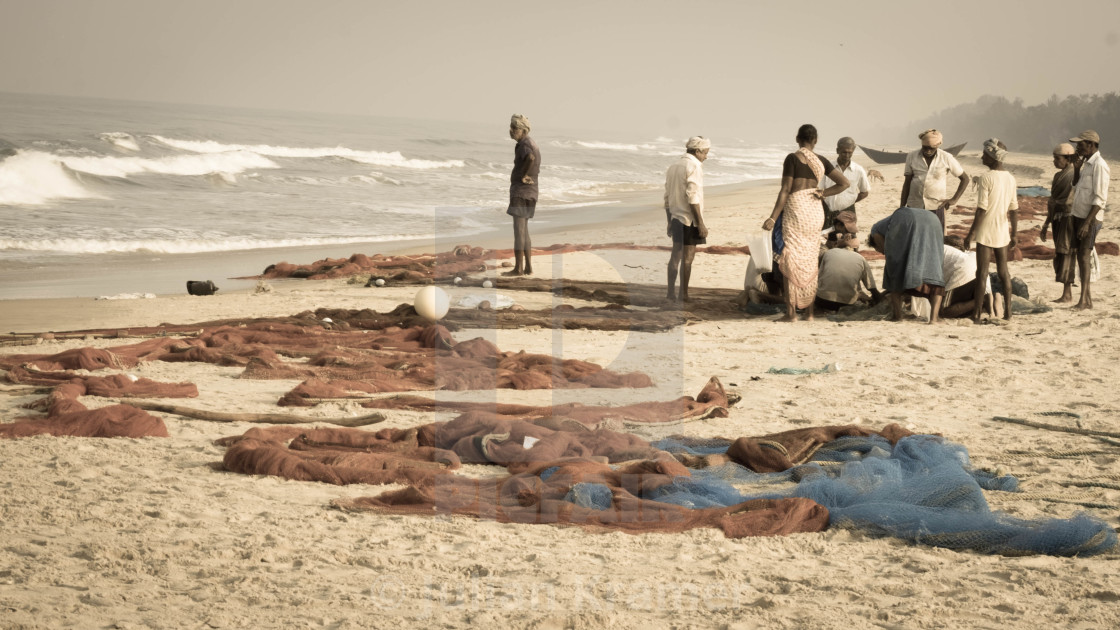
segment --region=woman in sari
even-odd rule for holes
[[[780,321],[798,321],[797,309],[807,309],[806,319],[812,321],[814,314],[814,303],[817,289],[820,230],[823,220],[822,198],[841,193],[851,185],[842,172],[823,157],[812,152],[817,140],[817,130],[813,125],[807,124],[800,127],[796,138],[799,148],[797,152],[787,155],[783,167],[781,188],[771,215],[762,226],[764,230],[772,230],[780,217],[784,246],[778,261],[785,284],[784,294],[787,313]],[[826,175],[836,184],[823,190],[818,189],[818,182]]]

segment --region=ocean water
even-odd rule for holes
[[[424,242],[437,237],[468,237],[509,227],[505,211],[514,143],[507,137],[508,114],[496,112],[494,125],[310,113],[301,113],[8,94],[0,98],[0,209],[0,298],[66,295],[65,282],[27,282],[37,277],[60,278],[67,268],[91,269],[204,260],[210,254],[255,252],[266,260],[271,250],[338,245],[339,257],[358,251],[347,244]],[[549,221],[577,208],[596,207],[595,217],[610,219],[619,193],[646,190],[657,204],[666,168],[681,151],[685,138],[642,137],[537,127],[532,134],[542,149],[541,195],[537,218]],[[777,177],[788,147],[752,144],[746,139],[717,138],[704,172],[708,186]],[[139,291],[164,289],[135,286]]]

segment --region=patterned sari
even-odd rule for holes
[[[822,202],[813,194],[817,187],[810,187],[791,194],[781,216],[783,220],[783,236],[785,245],[779,260],[779,267],[789,281],[791,292],[790,301],[799,309],[808,307],[815,299],[818,283],[818,263],[821,227],[823,220]],[[823,165],[813,152],[802,147],[797,153],[801,154],[819,182],[825,174]]]

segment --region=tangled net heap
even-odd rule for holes
[[[453,410],[458,411],[486,411],[507,419],[535,421],[553,419],[557,422],[575,422],[587,427],[618,429],[627,425],[669,424],[692,420],[729,417],[728,409],[740,400],[738,394],[727,394],[718,378],[712,377],[696,397],[684,396],[672,401],[640,403],[616,407],[590,406],[577,403],[543,406],[536,406],[487,402],[439,401],[424,397],[403,395],[377,399],[363,403],[363,407],[377,409],[405,409],[419,411]]]
[[[40,433],[81,436],[167,436],[163,421],[129,404],[89,411],[76,400],[79,396],[179,398],[198,396],[197,388],[191,383],[170,384],[118,375],[103,377],[77,375],[74,370],[128,369],[144,361],[195,362],[244,367],[240,378],[305,380],[279,400],[281,406],[311,406],[320,398],[368,398],[372,393],[427,390],[589,388],[651,387],[649,376],[640,373],[620,374],[580,360],[560,360],[547,355],[505,352],[481,338],[456,343],[446,328],[434,324],[403,329],[392,325],[398,318],[354,320],[382,328],[373,330],[334,330],[320,320],[271,320],[198,328],[196,337],[162,337],[103,349],[83,348],[52,354],[0,355],[0,368],[6,370],[5,379],[10,383],[53,386],[51,396],[32,405],[48,412],[46,418],[21,418],[19,423],[0,425],[0,436],[19,437]]]
[[[407,429],[386,429],[373,433],[349,429],[308,432],[285,428],[253,431],[220,441],[229,447],[224,462],[230,471],[336,483],[402,483],[408,487],[371,497],[335,500],[334,505],[343,510],[422,515],[454,514],[514,523],[555,524],[631,532],[677,532],[698,527],[720,528],[729,537],[776,535],[823,530],[827,526],[850,528],[876,536],[892,536],[926,545],[1009,555],[1041,553],[1066,556],[1099,554],[1117,546],[1116,532],[1104,522],[1085,514],[1069,519],[1022,520],[990,511],[981,489],[1016,491],[1016,480],[970,469],[966,449],[936,436],[914,435],[895,424],[874,432],[855,426],[835,426],[796,430],[759,437],[699,439],[678,436],[651,443],[629,434],[548,418],[513,420],[494,413],[474,409],[451,421]],[[506,477],[475,479],[452,474],[463,463],[500,465],[508,469]]]

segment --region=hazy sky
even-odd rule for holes
[[[1120,0],[906,1],[730,1],[550,2],[322,0],[0,0],[0,91],[478,121],[505,120],[514,110],[529,115],[536,127],[607,129],[646,135],[728,134],[763,141],[790,140],[801,122],[816,122],[824,138],[912,120],[988,93],[1040,102],[1052,94],[1100,93],[1120,90]]]

